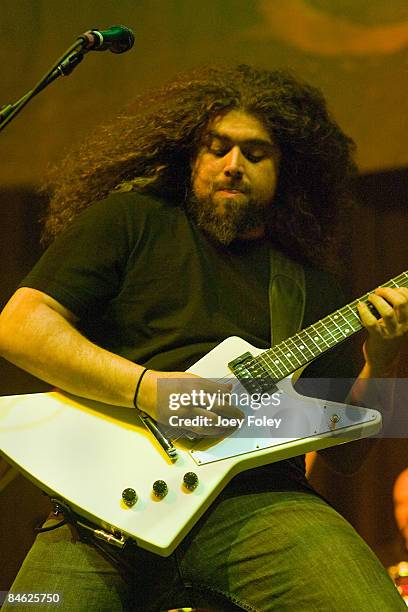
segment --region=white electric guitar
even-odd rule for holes
[[[111,406],[57,392],[4,397],[0,399],[0,449],[7,461],[14,465],[42,489],[65,504],[87,524],[96,524],[95,535],[122,547],[129,537],[142,547],[165,557],[171,553],[233,476],[244,470],[289,458],[308,452],[376,434],[381,428],[381,417],[378,411],[299,395],[293,388],[294,373],[362,328],[354,301],[268,350],[257,349],[238,337],[228,338],[196,363],[189,371],[206,378],[233,384],[232,391],[245,397],[261,392],[271,399],[258,408],[246,404],[239,407],[246,414],[241,426],[227,437],[207,440],[170,439],[167,431],[154,436],[154,423],[148,428],[133,410]],[[383,285],[391,287],[408,286],[408,270]],[[359,299],[367,303],[368,293]]]

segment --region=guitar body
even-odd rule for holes
[[[78,514],[110,532],[118,531],[152,552],[165,556],[172,552],[234,475],[244,470],[377,433],[381,427],[381,416],[377,411],[300,396],[293,388],[291,376],[278,382],[268,407],[240,406],[246,415],[244,425],[227,438],[194,441],[186,439],[175,443],[179,458],[172,462],[133,410],[107,405],[58,392],[4,397],[0,399],[0,448],[6,459],[42,489],[65,502]],[[248,350],[254,356],[263,353],[240,338],[232,337],[224,341],[193,366],[190,371],[203,377],[233,383],[233,391],[243,391],[239,381],[232,374],[227,364]],[[132,487],[139,498],[134,507],[127,507],[122,500],[122,490]],[[152,494],[152,483],[158,480],[166,481],[168,493],[162,500]],[[198,476],[198,486],[191,492],[183,484],[183,475],[192,471]],[[264,427],[251,423],[249,417],[266,421]]]

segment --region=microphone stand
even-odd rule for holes
[[[5,105],[0,108],[0,131],[3,130],[26,105],[33,98],[41,91],[56,79],[61,76],[68,76],[82,60],[85,54],[89,49],[85,48],[89,45],[89,41],[85,36],[81,36],[76,40],[54,64],[33,88],[15,103]]]

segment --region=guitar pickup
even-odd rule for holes
[[[271,393],[277,389],[276,384],[258,362],[256,362],[253,356],[249,351],[241,355],[232,361],[228,363],[228,367],[240,382],[245,389],[250,393]]]

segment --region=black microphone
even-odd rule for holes
[[[128,28],[121,25],[110,26],[109,30],[100,31],[96,29],[85,32],[79,39],[84,41],[84,51],[101,51],[108,50],[114,53],[122,53],[131,49],[134,43],[134,33]]]

